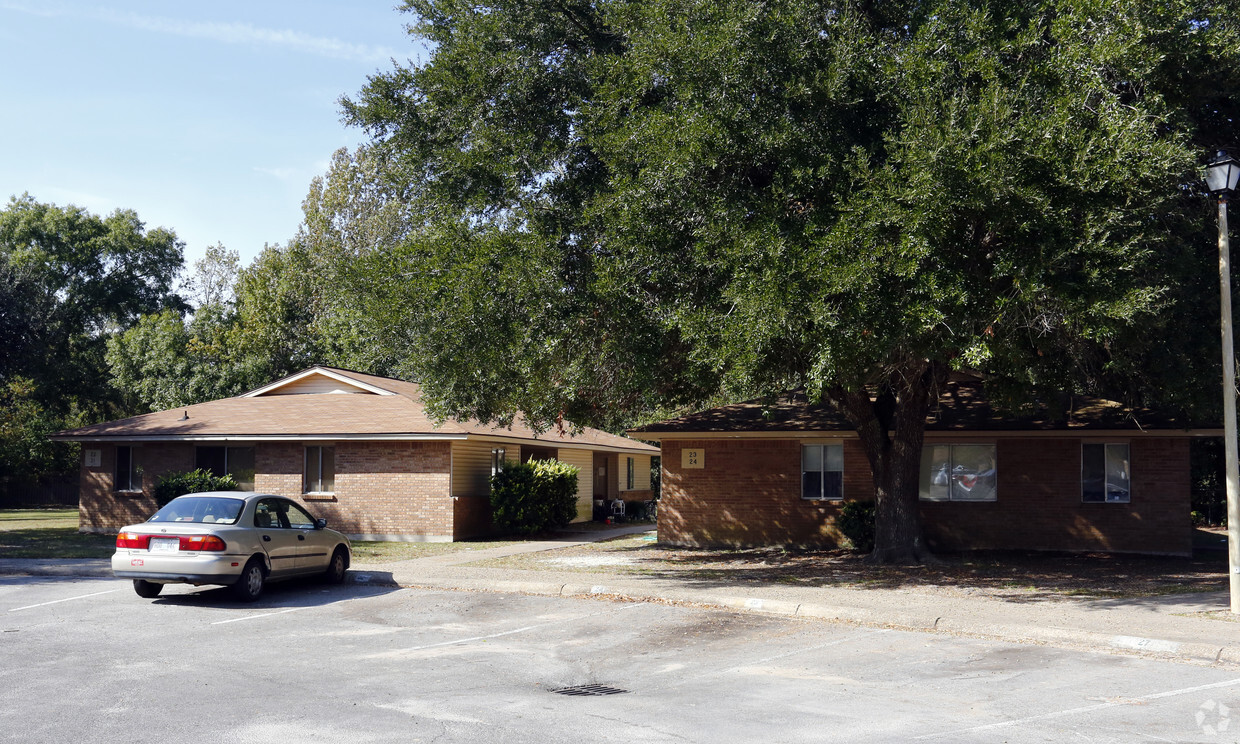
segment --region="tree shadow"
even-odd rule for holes
[[[1226,590],[1227,584],[1225,555],[1207,554],[1192,558],[1096,553],[1061,553],[1018,551],[978,551],[939,555],[940,564],[908,566],[869,565],[863,554],[845,550],[789,550],[778,548],[725,549],[674,548],[657,545],[598,546],[626,559],[607,570],[707,588],[740,587],[824,587],[862,590],[929,589],[1022,602],[1069,599],[1128,602],[1147,598],[1146,605],[1200,604],[1202,593]]]

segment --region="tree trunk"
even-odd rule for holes
[[[925,543],[919,509],[919,475],[926,416],[946,375],[946,369],[939,364],[923,360],[906,360],[890,373],[874,399],[867,390],[846,391],[838,387],[828,392],[857,429],[861,445],[870,463],[876,497],[876,524],[875,547],[868,560],[873,563],[903,564],[936,562]]]

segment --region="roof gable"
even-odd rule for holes
[[[238,396],[242,398],[251,398],[278,395],[321,394],[358,394],[391,396],[397,393],[367,381],[361,380],[333,369],[316,366]]]

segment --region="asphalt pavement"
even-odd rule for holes
[[[559,539],[453,552],[385,564],[357,564],[348,575],[353,583],[470,591],[507,592],[535,595],[670,602],[884,628],[918,631],[1136,655],[1240,668],[1240,617],[1229,619],[1227,593],[1172,594],[1128,599],[1034,599],[1021,602],[984,597],[926,592],[915,589],[812,587],[785,585],[743,588],[678,578],[605,573],[499,568],[471,565],[487,559],[568,547],[653,530],[648,524],[569,535]],[[110,577],[108,560],[48,560],[0,559],[0,575]]]

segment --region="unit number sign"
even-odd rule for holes
[[[704,468],[704,450],[700,449],[682,449],[682,461],[681,465],[683,469],[700,469]]]

